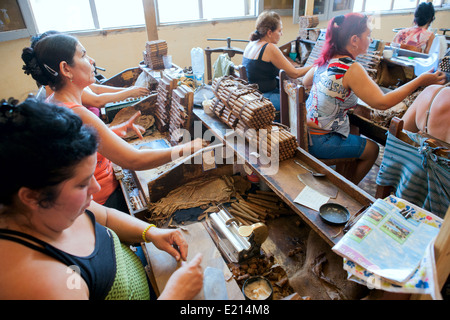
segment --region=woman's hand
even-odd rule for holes
[[[180,230],[164,229],[154,227],[147,230],[147,238],[159,249],[165,251],[174,257],[178,261],[181,259],[185,261],[187,257],[188,249],[188,245]]]
[[[170,300],[191,300],[199,293],[203,286],[203,271],[200,264],[202,260],[202,256],[199,252],[190,262],[182,262],[182,266],[172,274],[159,298],[159,299]]]
[[[209,143],[204,140],[200,138],[197,138],[190,142],[191,151],[191,155],[192,154],[206,147]]]
[[[434,72],[430,71],[422,74],[418,77],[421,79],[421,85],[423,86],[427,86],[435,84],[445,84],[446,76],[444,72],[438,71]]]
[[[148,88],[136,86],[134,86],[124,89],[129,93],[129,97],[138,97],[145,96],[150,94],[150,92]]]
[[[111,130],[121,137],[124,137],[127,133],[130,130],[134,131],[140,139],[143,139],[142,133],[144,133],[146,129],[139,125],[134,123],[134,122],[141,114],[140,110],[138,111],[128,120],[118,125],[109,128],[111,129]]]

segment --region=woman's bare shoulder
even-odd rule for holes
[[[0,300],[29,300],[37,299],[41,300],[58,299],[88,299],[88,291],[85,283],[82,279],[78,272],[74,272],[75,268],[70,268],[62,263],[40,252],[13,242],[1,241],[0,246],[0,253],[2,257],[0,260],[0,281],[2,288],[0,295]]]

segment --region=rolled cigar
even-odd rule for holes
[[[250,193],[249,192],[248,197],[253,198],[260,199],[276,203],[280,201],[279,197],[270,195],[258,194],[254,194]]]
[[[241,212],[234,209],[229,209],[229,212],[235,216],[237,216],[245,219],[252,222],[259,222],[259,219],[253,217],[248,215],[248,214],[241,213]]]
[[[237,203],[232,203],[231,206],[235,209],[242,212],[246,213],[253,217],[258,219],[259,217],[259,215],[251,210],[242,206]]]

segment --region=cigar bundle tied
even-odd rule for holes
[[[215,96],[210,108],[219,118],[223,122],[233,129],[239,124],[249,128],[258,129],[264,127],[273,122],[275,118],[275,109],[272,103],[259,92],[255,86],[250,85],[243,80],[234,78],[230,76],[226,76],[215,79],[212,86]]]
[[[274,123],[258,130],[246,130],[242,127],[238,126],[235,131],[242,136],[244,134],[250,145],[256,146],[256,149],[259,154],[264,154],[272,158],[277,157],[280,162],[284,160],[292,158],[295,154],[298,147],[297,139],[285,128],[275,123]]]

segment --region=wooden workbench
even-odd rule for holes
[[[302,149],[298,148],[295,158],[286,160],[279,163],[278,169],[275,173],[250,154],[248,144],[236,139],[234,143],[230,143],[230,136],[225,136],[231,129],[221,122],[214,116],[207,115],[202,109],[194,109],[195,121],[201,121],[206,129],[210,130],[213,135],[221,142],[230,147],[234,150],[238,158],[245,162],[276,194],[316,232],[331,246],[335,244],[342,236],[342,226],[332,226],[323,222],[317,211],[293,202],[304,186],[297,178],[297,174],[305,172],[301,167],[294,163],[294,159],[298,161],[302,162],[318,172],[324,173],[327,177],[322,179],[326,179],[338,188],[338,193],[336,199],[330,199],[330,202],[338,203],[347,207],[351,215],[354,214],[364,207],[370,206],[376,199],[327,166]]]

